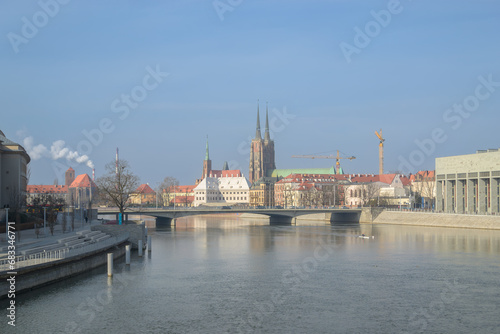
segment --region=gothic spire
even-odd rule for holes
[[[206,154],[205,159],[206,161],[210,160],[209,157],[209,147],[208,140],[208,136],[207,134],[206,149]]]
[[[268,110],[267,101],[266,104],[266,118],[265,131],[265,135],[264,139],[265,141],[269,141],[271,140],[270,137],[269,127],[268,114]]]
[[[255,139],[262,139],[260,125],[260,120],[259,109],[259,105],[258,103],[257,119],[256,134]]]

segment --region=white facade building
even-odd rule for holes
[[[242,175],[240,171],[224,171],[219,175],[212,175],[203,179],[194,189],[194,206],[205,205],[212,205],[216,206],[223,205],[249,204],[249,196],[250,184],[248,180]]]

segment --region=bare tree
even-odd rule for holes
[[[283,193],[284,207],[286,208],[290,206],[294,206],[294,198],[292,190],[292,185],[290,184],[286,184],[286,182],[283,186]]]
[[[127,161],[123,160],[118,160],[118,165],[116,169],[115,161],[110,162],[105,166],[106,174],[96,180],[96,182],[101,198],[105,201],[112,204],[118,208],[123,217],[125,211],[130,205],[129,201],[130,196],[135,192],[139,184],[139,178],[131,172]]]
[[[363,185],[361,190],[362,192],[361,196],[363,205],[367,204],[378,195],[379,191],[379,186],[375,183],[371,182],[373,183],[368,183]]]
[[[60,197],[53,194],[45,194],[33,198],[32,204],[35,211],[35,215],[41,219],[45,216],[51,235],[53,235],[55,226],[57,222],[58,211],[65,205],[64,199]]]
[[[170,206],[171,199],[171,195],[176,191],[175,187],[179,185],[179,181],[176,177],[166,176],[162,182],[159,187],[162,193],[161,200],[163,205],[161,206]]]
[[[74,231],[75,229],[75,214],[74,207],[72,211],[71,209],[70,216],[71,226],[71,230]]]
[[[65,233],[67,228],[67,213],[68,212],[64,211],[62,213],[62,229],[63,233]]]
[[[26,195],[16,190],[10,193],[10,216],[13,217],[16,224],[20,224],[21,222],[21,214],[26,206]]]
[[[422,198],[428,199],[430,202],[426,203],[431,207],[432,207],[434,203],[435,197],[434,190],[435,192],[435,178],[430,176],[428,171],[423,175],[419,173],[415,175],[415,181],[412,186],[413,186],[415,192]]]

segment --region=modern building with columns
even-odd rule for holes
[[[436,158],[436,210],[449,213],[488,214],[500,214],[500,152],[497,148],[496,149],[480,150],[475,154]]]

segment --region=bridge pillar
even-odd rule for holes
[[[173,219],[174,221],[174,226],[175,224],[175,219],[174,219],[167,217],[156,217],[156,227],[171,227],[172,221]]]
[[[291,217],[279,215],[272,215],[268,218],[270,218],[270,225],[289,225],[296,224],[296,219],[295,217]]]

